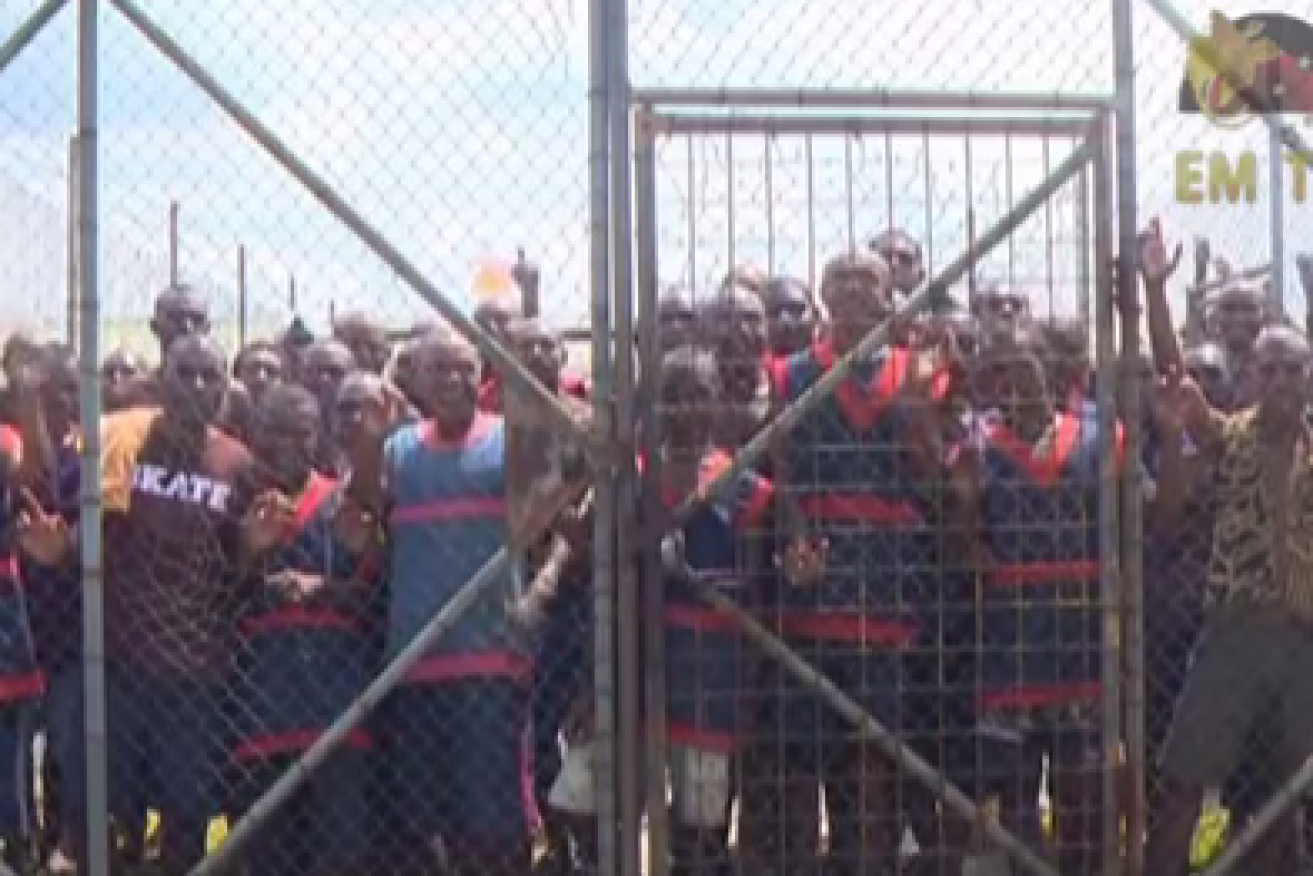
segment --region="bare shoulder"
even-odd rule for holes
[[[218,467],[234,472],[253,467],[255,463],[254,457],[244,443],[215,426],[208,426],[206,436],[206,456]]]

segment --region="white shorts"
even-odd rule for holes
[[[678,824],[688,827],[707,829],[725,827],[728,821],[731,792],[730,758],[727,754],[677,747],[670,747],[670,778],[673,795],[673,816]]]
[[[553,809],[572,815],[592,815],[596,813],[596,773],[594,765],[594,743],[589,740],[567,745],[559,774],[549,793],[548,802]]]

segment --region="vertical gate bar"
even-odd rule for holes
[[[632,262],[632,170],[631,125],[632,111],[628,73],[628,4],[623,0],[612,0],[607,4],[611,154],[611,283],[614,344],[615,418],[612,424],[616,447],[630,448],[616,459],[615,484],[616,605],[618,616],[616,628],[618,705],[617,740],[620,845],[619,850],[619,876],[640,876],[642,806],[639,757],[639,713],[642,688],[639,676],[637,587],[633,522],[636,508],[634,445],[634,344]]]
[[[933,166],[931,162],[931,152],[928,126],[923,132],[923,150],[925,165],[924,185],[925,217],[924,229],[925,237],[924,250],[927,275],[933,275],[935,270],[933,225],[934,221],[933,196]]]
[[[180,204],[175,200],[170,202],[168,213],[168,252],[169,280],[170,288],[176,288],[179,283],[179,218]],[[295,312],[295,303],[291,307]],[[292,300],[295,300],[293,292]],[[294,290],[294,280],[292,286]]]
[[[1116,446],[1117,367],[1113,301],[1104,293],[1095,300],[1096,385],[1100,444],[1099,452],[1100,464],[1098,515],[1100,554],[1100,629],[1101,675],[1103,687],[1100,758],[1102,789],[1101,845],[1107,874],[1121,872],[1116,862],[1120,855],[1119,785],[1117,768],[1122,735],[1120,712],[1120,678],[1121,586],[1119,544],[1119,470]],[[1106,122],[1099,122],[1095,157],[1096,249],[1111,253],[1111,181],[1107,173],[1110,130]],[[1107,266],[1096,265],[1096,276],[1107,281]]]
[[[1006,208],[1011,209],[1013,202],[1013,150],[1012,135],[1009,131],[1004,137],[1005,189]],[[1016,283],[1015,264],[1015,239],[1010,235],[1007,242],[1008,282],[1009,288],[1014,288]]]
[[[100,435],[101,406],[98,367],[100,351],[100,306],[98,292],[98,26],[99,4],[96,0],[79,0],[77,50],[77,189],[78,205],[77,246],[80,317],[79,394],[82,429],[80,527],[80,555],[82,571],[86,779],[84,810],[87,814],[86,865],[88,876],[108,876],[109,870],[105,668],[101,525],[103,512],[101,486]]]
[[[1045,201],[1044,216],[1044,226],[1046,277],[1049,317],[1055,317],[1054,300],[1054,282],[1053,273],[1054,269],[1053,246],[1053,198]],[[1042,163],[1045,176],[1049,174],[1051,165],[1050,140],[1049,134],[1044,134],[1042,140]]]
[[[1090,198],[1090,173],[1088,169],[1082,169],[1077,178],[1077,186],[1075,220],[1075,229],[1077,240],[1076,274],[1078,290],[1078,314],[1082,324],[1088,328],[1090,324],[1090,284],[1091,272],[1090,268],[1091,246],[1089,222]]]
[[[853,135],[844,135],[844,177],[848,252],[856,252],[857,246],[855,223],[855,208],[853,198],[853,180],[852,153]]]
[[[646,787],[648,876],[669,876],[669,835],[665,783],[660,780],[668,761],[665,719],[665,680],[660,549],[661,534],[655,522],[661,518],[659,437],[658,384],[661,351],[657,305],[658,287],[656,194],[654,133],[646,120],[646,112],[641,110],[635,125],[634,205],[636,249],[635,258],[638,319],[638,391],[636,401],[639,419],[639,446],[644,463],[640,476],[641,513],[640,548],[644,572],[642,577],[646,694]]]
[[[1283,148],[1280,125],[1268,128],[1269,160],[1270,238],[1271,272],[1269,294],[1271,311],[1278,315],[1285,315],[1285,292],[1284,277],[1285,273],[1284,234],[1284,195],[1282,162]]]
[[[966,213],[966,251],[974,254],[976,250],[975,244],[974,225],[975,221],[972,170],[972,137],[969,131],[963,134],[965,170],[964,179],[964,194]],[[969,309],[974,313],[977,287],[978,256],[974,256],[969,264],[966,277],[968,290]]]
[[[1123,354],[1126,377],[1123,393],[1126,444],[1122,515],[1125,555],[1123,566],[1128,657],[1126,738],[1132,773],[1132,831],[1130,835],[1128,869],[1135,876],[1142,876],[1146,801],[1144,751],[1144,691],[1142,545],[1142,510],[1138,478],[1142,436],[1138,381],[1132,378],[1140,353],[1139,320],[1124,316]],[[1112,0],[1116,105],[1115,109],[1117,218],[1116,252],[1119,288],[1128,311],[1136,293],[1136,255],[1138,236],[1138,217],[1133,0]],[[1096,291],[1097,298],[1107,297]]]
[[[690,135],[686,142],[687,181],[688,201],[688,254],[687,258],[688,286],[690,290],[696,289],[699,284],[696,271],[697,265],[696,255],[697,243],[697,218],[698,208],[696,192],[697,188],[697,166],[693,139]]]
[[[240,346],[244,348],[247,344],[248,328],[248,310],[246,258],[246,250],[244,245],[239,244],[237,251],[238,307],[238,334]]]
[[[77,184],[79,153],[76,134],[70,138],[67,171],[67,225],[66,282],[67,286],[65,340],[70,349],[78,350],[77,320],[79,290],[78,285],[78,266],[77,243],[79,235],[77,226],[79,197]]]
[[[612,358],[610,289],[610,109],[608,0],[589,0],[589,116],[590,282],[592,337],[593,416],[598,434],[611,436]],[[618,876],[616,851],[615,712],[615,663],[614,494],[611,487],[610,470],[594,460],[593,599],[594,623],[593,663],[594,711],[593,755],[596,810],[596,849],[584,851],[596,855],[599,876]]]
[[[764,140],[765,153],[764,162],[764,181],[766,208],[767,262],[766,268],[768,275],[773,276],[777,273],[775,254],[774,190],[773,181],[773,160],[775,144],[774,135],[766,134]]]
[[[887,213],[886,223],[887,229],[890,233],[898,226],[895,220],[894,175],[893,169],[894,155],[892,132],[886,130],[884,148],[885,162],[886,209]]]
[[[726,180],[727,188],[726,199],[727,221],[727,249],[729,270],[734,271],[737,267],[736,258],[735,198],[734,137],[734,133],[726,131]]]
[[[816,251],[817,243],[815,233],[815,203],[813,145],[812,135],[809,133],[804,136],[804,159],[806,171],[805,179],[806,187],[808,285],[813,296],[817,295]]]

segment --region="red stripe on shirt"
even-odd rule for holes
[[[738,746],[737,737],[732,734],[707,730],[689,726],[670,723],[667,727],[667,738],[670,743],[685,748],[701,751],[724,754],[732,753]]]
[[[22,452],[22,442],[21,433],[12,427],[7,425],[0,425],[0,452],[17,458],[21,458]]]
[[[46,678],[44,672],[38,670],[19,675],[0,677],[0,701],[9,701],[27,699],[44,695],[46,691]]]
[[[391,521],[395,523],[417,523],[498,517],[504,516],[505,510],[504,500],[492,497],[468,497],[396,506],[392,511]]]
[[[278,733],[261,734],[244,740],[235,747],[230,755],[232,759],[240,762],[264,759],[285,754],[299,753],[309,749],[323,734],[323,730],[295,730]],[[350,749],[366,751],[374,748],[374,739],[364,730],[355,730],[348,734],[344,745]]]
[[[978,700],[978,707],[982,709],[1009,710],[1021,710],[1068,703],[1099,700],[1104,692],[1102,682],[1082,682],[1050,685],[1037,685],[981,694]]]
[[[915,640],[919,632],[916,626],[908,623],[882,620],[862,615],[843,613],[817,614],[788,612],[781,618],[781,631],[787,635],[811,639],[857,644],[875,644],[897,646],[909,645]]]
[[[1100,576],[1100,567],[1098,561],[1088,560],[1072,560],[1070,561],[1044,561],[1008,563],[996,565],[991,571],[988,579],[993,585],[1014,587],[1041,584],[1072,583],[1097,583]]]
[[[291,605],[244,621],[241,628],[249,635],[256,635],[300,629],[335,630],[346,632],[362,632],[360,625],[355,618],[335,612],[298,605]]]
[[[530,680],[532,667],[527,659],[513,654],[491,652],[477,654],[443,655],[423,659],[406,674],[406,683],[427,684],[474,678],[506,678],[526,683]]]

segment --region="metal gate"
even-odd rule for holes
[[[633,392],[641,439],[643,518],[683,523],[704,500],[766,462],[772,446],[808,420],[861,362],[889,345],[892,331],[957,299],[968,309],[993,292],[1029,293],[1051,317],[1066,316],[1093,340],[1098,415],[1105,437],[1113,434],[1116,377],[1111,300],[1093,290],[1108,288],[1112,230],[1109,108],[1098,102],[940,94],[749,92],[734,94],[691,91],[635,93],[634,201],[638,376]],[[842,673],[843,663],[792,635],[772,599],[741,598],[681,565],[684,583],[711,611],[674,617],[660,588],[647,587],[642,608],[643,674],[621,672],[621,678],[646,679],[645,773],[671,779],[647,782],[647,851],[651,873],[664,873],[674,853],[682,872],[718,872],[716,858],[689,839],[686,785],[724,781],[689,767],[699,737],[729,684],[739,717],[732,740],[718,748],[731,762],[730,794],[738,793],[737,840],[742,847],[753,796],[790,795],[792,760],[823,759],[796,738],[837,720],[885,757],[897,810],[929,791],[933,808],[974,834],[955,855],[1000,849],[1027,872],[1055,874],[1054,860],[1012,824],[992,816],[980,788],[966,786],[983,766],[974,728],[954,718],[930,722],[913,710],[941,708],[943,702],[898,674],[895,711],[878,714],[865,669]],[[676,284],[698,313],[691,337],[699,346],[723,312],[699,308],[747,275],[793,276],[815,290],[827,257],[865,250],[871,237],[896,228],[921,241],[927,272],[895,313],[739,447],[732,463],[663,517],[660,429],[663,291]],[[1098,527],[1101,545],[1096,652],[1102,677],[1097,771],[1103,805],[1085,842],[1091,855],[1120,855],[1118,770],[1122,740],[1118,483],[1112,440],[1099,447]],[[852,819],[852,804],[836,798],[833,773],[825,782],[825,815],[814,816],[835,855],[839,817]],[[671,576],[669,550],[658,533],[643,537],[645,581]],[[942,670],[946,655],[961,647],[987,659],[990,643],[949,641],[940,625],[932,661]],[[766,864],[788,869],[780,838],[793,828],[784,820],[754,827],[774,836]],[[728,651],[714,651],[708,630],[730,625],[738,638]],[[774,754],[747,756],[741,740],[767,737]],[[950,766],[954,744],[975,749],[966,772]],[[790,716],[811,711],[821,716],[811,730],[794,731]],[[802,807],[815,806],[815,775],[805,773]],[[895,841],[908,837],[910,825],[894,814]],[[692,640],[671,638],[682,623],[698,629]],[[943,588],[938,595],[940,619],[952,611]],[[925,861],[935,841],[915,835]],[[874,818],[858,803],[857,822]],[[738,675],[725,679],[727,661]]]

